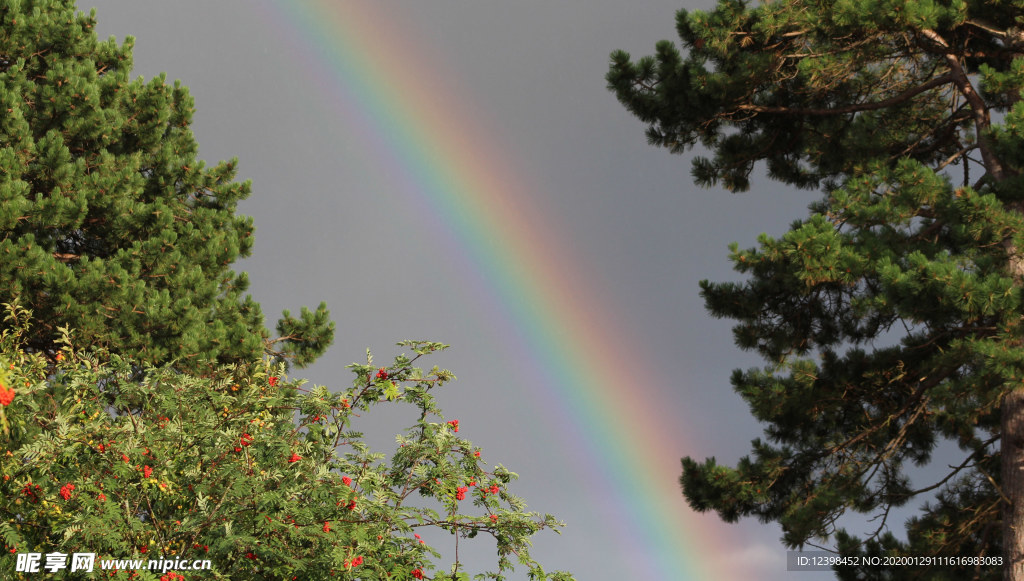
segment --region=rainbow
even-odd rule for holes
[[[543,215],[529,205],[522,193],[532,190],[503,151],[477,137],[488,133],[467,125],[467,120],[487,117],[479,111],[465,112],[465,101],[455,89],[459,77],[437,72],[444,65],[419,61],[424,39],[370,2],[264,0],[263,9],[272,25],[303,55],[311,83],[326,94],[342,113],[360,123],[362,136],[420,198],[417,202],[454,237],[454,247],[476,273],[488,307],[510,332],[521,352],[549,383],[543,387],[548,409],[564,423],[564,437],[611,505],[616,522],[609,526],[637,579],[730,579],[725,553],[728,544],[719,526],[707,531],[709,519],[689,511],[678,489],[680,447],[686,436],[652,393],[644,355],[630,344],[628,328],[586,290],[594,287]]]

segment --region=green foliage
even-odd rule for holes
[[[339,393],[282,377],[282,367],[267,360],[227,366],[200,378],[165,367],[139,367],[119,355],[81,349],[64,329],[56,367],[25,347],[32,334],[27,312],[12,308],[0,344],[5,381],[17,394],[5,411],[11,426],[0,456],[0,535],[6,548],[0,560],[0,570],[14,572],[16,552],[93,552],[106,559],[171,558],[210,559],[214,570],[195,573],[180,571],[189,579],[412,579],[416,569],[427,578],[470,578],[457,559],[448,572],[433,573],[441,545],[457,548],[479,535],[496,540],[498,569],[473,578],[502,579],[515,564],[525,565],[534,579],[570,580],[568,573],[547,573],[529,556],[529,539],[540,530],[562,526],[553,517],[526,512],[524,502],[508,490],[516,474],[499,465],[487,468],[479,448],[460,436],[457,420],[445,422],[432,393],[455,377],[448,370],[415,368],[418,359],[445,346],[427,342],[402,343],[416,355],[400,355],[387,367],[353,364],[354,382]],[[390,456],[370,450],[350,423],[383,403],[415,410],[415,422],[397,438],[398,446]],[[116,578],[131,578],[127,570]]]
[[[966,2],[790,1],[767,2],[752,10],[739,0],[722,1],[714,12],[678,12],[677,29],[687,53],[685,58],[670,41],[659,42],[655,55],[632,62],[627,52],[614,52],[607,83],[629,110],[648,125],[649,142],[679,153],[699,143],[712,150],[713,158],[697,157],[692,171],[700,185],[720,184],[731,191],[747,191],[754,162],[764,159],[771,177],[807,189],[862,171],[865,160],[904,157],[937,164],[967,145],[950,137],[972,121],[962,106],[950,106],[950,79],[935,69],[942,54],[921,45],[920,31],[939,26],[951,45],[970,41],[972,50],[963,50],[965,64],[971,71],[989,59],[977,55],[995,54],[997,41],[990,36],[971,34]],[[971,17],[1007,19],[1003,7],[971,2]]]
[[[697,183],[747,191],[754,166],[763,161],[771,178],[799,188],[822,188],[823,197],[781,237],[761,236],[756,249],[732,248],[731,260],[745,282],[700,284],[710,314],[734,320],[736,344],[764,356],[765,368],[734,372],[732,383],[766,431],[735,467],[685,457],[681,482],[685,496],[696,510],[715,510],[728,522],[748,515],[780,524],[788,547],[831,541],[845,555],[1002,556],[1024,547],[1017,533],[1024,493],[1020,483],[1010,484],[1006,466],[1019,466],[1020,433],[1007,433],[1007,401],[1018,396],[1024,377],[1024,335],[1021,294],[1024,283],[1024,182],[1024,105],[1019,101],[1024,83],[1024,6],[1020,2],[834,1],[779,0],[751,7],[738,0],[722,0],[712,12],[678,12],[677,27],[685,53],[668,41],[658,42],[655,55],[634,61],[623,51],[612,53],[608,84],[625,106],[647,125],[650,142],[678,153],[700,144],[711,152],[694,160],[693,174]],[[1001,567],[958,566],[836,570],[842,579],[1002,579]],[[912,481],[913,467],[928,464],[940,443],[952,443],[961,453],[933,482]],[[839,518],[850,510],[873,516],[878,529],[857,537],[839,528]],[[889,532],[892,509],[919,506],[921,510],[906,523],[907,539],[902,542]]]
[[[0,2],[0,134],[0,297],[19,297],[40,322],[27,342],[33,349],[54,354],[52,339],[57,325],[74,327],[82,343],[105,347],[144,362],[189,364],[242,362],[260,356],[268,335],[259,306],[247,294],[247,275],[234,273],[228,266],[251,253],[253,225],[250,217],[235,216],[236,204],[250,195],[250,183],[236,181],[237,159],[209,167],[197,157],[197,146],[190,128],[195,105],[186,88],[177,82],[170,86],[162,75],[148,82],[130,79],[132,38],[122,44],[96,39],[94,15],[76,14],[73,0],[27,0]],[[334,328],[323,305],[297,320],[286,315],[279,325],[283,345],[274,352],[305,365],[323,353],[332,340]]]

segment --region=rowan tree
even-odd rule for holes
[[[231,271],[230,264],[252,252],[253,220],[235,214],[237,203],[250,195],[250,183],[236,181],[237,159],[208,166],[197,158],[197,145],[190,128],[195,103],[181,83],[168,84],[163,74],[149,81],[131,79],[133,39],[99,41],[94,33],[95,14],[76,13],[73,0],[29,0],[0,3],[0,275],[0,297],[9,302],[16,297],[40,322],[28,344],[40,352],[56,353],[51,341],[58,326],[74,327],[82,341],[156,364],[174,360],[183,365],[248,361],[268,350],[301,366],[312,362],[331,344],[334,328],[323,303],[314,312],[303,308],[298,318],[286,313],[276,327],[280,337],[270,340],[259,305],[246,293],[247,275]]]
[[[404,581],[415,579],[503,579],[516,565],[528,568],[531,580],[572,581],[568,572],[547,572],[529,554],[531,538],[538,531],[562,527],[552,516],[530,513],[511,489],[517,476],[463,437],[458,420],[445,420],[433,396],[455,377],[448,369],[420,369],[420,360],[446,348],[437,342],[402,342],[407,351],[381,367],[368,360],[350,366],[354,380],[334,391],[285,376],[283,364],[266,359],[221,367],[199,378],[170,366],[142,368],[130,359],[78,344],[73,332],[62,328],[54,343],[60,347],[53,363],[24,346],[35,320],[22,307],[4,306],[5,331],[0,332],[0,441],[0,567],[5,579],[34,579],[47,570],[44,558],[35,572],[17,566],[31,555],[64,554],[62,576],[69,579],[214,580],[263,580],[270,581],[350,579]],[[389,455],[371,449],[353,427],[353,419],[372,417],[379,407],[403,408],[412,420]],[[485,538],[493,540],[496,567],[489,571],[470,571],[462,558]],[[94,554],[93,572],[71,570],[70,556],[76,553]],[[441,549],[454,558],[450,567],[443,566]],[[196,563],[206,560],[211,567],[198,571]],[[473,429],[467,417],[461,427]]]
[[[964,556],[978,559],[923,568],[838,569],[841,578],[1024,579],[1024,356],[1021,294],[1024,280],[1024,198],[1020,173],[1024,163],[1024,104],[1024,3],[1018,1],[838,0],[780,0],[749,6],[742,1],[722,0],[713,11],[678,12],[677,27],[682,49],[667,41],[658,42],[655,55],[634,60],[625,52],[614,52],[607,81],[622,103],[646,124],[650,142],[679,154],[699,144],[707,150],[692,162],[695,182],[739,192],[750,188],[753,169],[762,161],[768,177],[793,187],[821,190],[822,198],[780,238],[761,235],[757,249],[732,248],[731,261],[748,278],[743,283],[700,283],[709,313],[734,320],[736,344],[764,356],[766,367],[733,373],[732,383],[765,427],[765,435],[735,467],[684,457],[681,484],[689,503],[699,511],[714,510],[730,522],[746,515],[780,523],[788,547],[833,541],[839,553]],[[911,467],[934,462],[933,453],[941,441],[953,442],[962,453],[937,480],[911,479]],[[875,530],[857,536],[839,528],[838,518],[849,510],[877,517]],[[924,504],[906,524],[906,541],[891,534],[891,509]]]

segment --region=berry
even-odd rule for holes
[[[0,403],[4,406],[8,406],[13,400],[15,396],[15,393],[13,389],[8,389],[0,383]]]

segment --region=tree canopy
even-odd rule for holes
[[[696,156],[692,172],[696,183],[740,192],[751,188],[754,169],[762,161],[769,177],[797,188],[819,188],[824,196],[781,237],[761,236],[757,249],[732,249],[731,259],[746,283],[700,283],[709,313],[735,320],[736,344],[764,356],[766,367],[733,373],[732,383],[765,427],[765,435],[735,467],[685,457],[681,482],[691,507],[716,511],[727,521],[750,515],[781,524],[787,546],[831,542],[842,554],[973,556],[992,560],[910,569],[837,570],[841,578],[1001,578],[1024,579],[1024,404],[1024,329],[1021,314],[1024,230],[1021,189],[1024,65],[1024,4],[1015,1],[841,0],[819,2],[780,0],[749,6],[743,1],[722,0],[713,11],[678,12],[677,27],[683,50],[667,40],[657,44],[655,54],[635,61],[625,52],[614,52],[607,81],[622,103],[648,126],[648,141],[678,154],[700,144],[708,153]],[[929,464],[939,443],[953,442],[961,454],[933,482],[911,479],[912,467]],[[857,535],[838,528],[839,518],[849,510],[875,516],[877,529]],[[907,521],[905,542],[891,533],[890,512],[926,500],[917,516]]]
[[[78,344],[73,332],[60,331],[55,364],[24,346],[35,320],[22,307],[4,305],[5,330],[0,335],[0,439],[6,451],[0,455],[0,545],[0,567],[6,578],[33,579],[46,571],[51,553],[67,579],[92,579],[98,576],[155,581],[212,579],[231,580],[426,579],[501,579],[518,564],[526,567],[532,578],[572,581],[568,572],[547,573],[529,554],[531,537],[540,530],[561,528],[553,516],[530,513],[510,488],[517,475],[488,457],[461,434],[459,420],[445,420],[433,395],[455,376],[442,368],[421,369],[418,361],[446,347],[433,342],[403,342],[407,352],[381,367],[371,360],[351,365],[353,382],[334,391],[283,376],[283,366],[267,359],[219,368],[201,378],[170,367],[142,367],[130,359]],[[413,418],[389,455],[370,448],[352,425],[356,417],[375,417],[380,406],[401,407]],[[490,571],[470,571],[464,561],[468,545],[478,555],[484,537],[496,550],[496,566]],[[72,555],[85,553],[90,570],[72,570]],[[441,551],[454,560],[446,572]],[[471,418],[461,425],[472,430]]]
[[[286,313],[276,327],[280,337],[270,340],[259,305],[246,293],[247,275],[231,271],[230,264],[252,252],[254,227],[251,218],[235,215],[237,203],[250,195],[250,182],[236,182],[237,159],[208,166],[197,158],[197,145],[190,128],[195,103],[181,83],[168,84],[162,75],[151,80],[131,79],[133,41],[97,40],[94,14],[76,13],[73,0],[28,0],[0,4],[0,238],[0,296],[18,298],[40,321],[27,345],[41,352],[56,353],[52,341],[58,326],[73,326],[83,342],[129,354],[144,362],[232,363],[258,358],[266,349],[301,366],[312,362],[328,348],[335,330],[323,303],[314,312],[303,308],[298,318]]]

